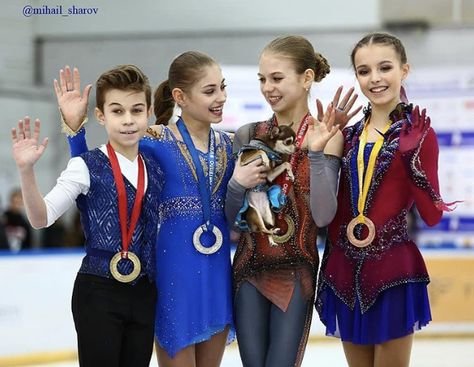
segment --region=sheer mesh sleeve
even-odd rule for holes
[[[337,208],[337,188],[338,176],[340,165],[340,159],[331,155],[326,155],[321,151],[317,152],[309,152],[310,166],[310,194],[311,198],[310,203],[312,216],[317,226],[322,227],[326,226],[331,222],[335,215]]]
[[[225,212],[227,221],[232,230],[237,215],[239,210],[242,206],[245,194],[246,189],[242,186],[233,178],[231,178],[228,184],[227,189],[225,205]],[[256,123],[251,123],[245,125],[238,129],[234,135],[233,148],[233,153],[236,154],[242,146],[250,141],[253,129]]]
[[[256,123],[250,123],[245,125],[238,129],[234,135],[233,150],[234,153],[237,153],[241,147],[245,144],[246,144],[251,140],[253,131],[255,127]]]

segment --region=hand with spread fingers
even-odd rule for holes
[[[40,127],[40,120],[36,118],[33,134],[31,134],[30,119],[27,115],[23,120],[19,120],[17,128],[12,128],[11,132],[12,146],[12,151],[15,162],[19,170],[27,169],[31,169],[43,154],[48,144],[48,138],[44,138],[41,144],[39,143]]]
[[[357,107],[356,109],[351,112],[351,110],[358,97],[358,96],[354,91],[354,87],[350,88],[343,97],[341,101],[339,101],[343,90],[343,86],[340,86],[337,90],[333,98],[332,104],[335,109],[335,124],[337,124],[341,130],[345,127],[352,117],[354,117],[362,108],[362,106]],[[322,102],[318,98],[316,101],[317,106],[318,118],[319,121],[322,121],[324,115]]]
[[[59,83],[55,78],[54,83],[54,88],[60,110],[64,121],[72,131],[77,131],[81,126],[87,115],[87,110],[89,97],[92,85],[88,84],[81,93],[81,82],[79,70],[75,67],[72,72],[70,67],[67,66],[59,71]]]
[[[406,121],[402,127],[400,134],[399,149],[401,153],[405,153],[411,151],[419,146],[422,138],[426,132],[430,127],[430,117],[426,115],[426,109],[423,109],[420,114],[419,106],[416,106],[413,110],[411,114],[411,125]]]
[[[311,151],[323,151],[330,139],[336,134],[339,129],[339,125],[335,124],[335,118],[336,112],[331,102],[320,119],[318,112],[318,119],[313,118],[315,117],[310,117],[309,121],[308,132],[307,130],[308,148]]]

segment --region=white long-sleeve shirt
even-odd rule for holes
[[[70,159],[66,168],[59,177],[56,184],[53,188],[44,198],[47,211],[47,227],[51,226],[61,215],[74,205],[77,197],[81,194],[87,194],[90,187],[90,176],[88,168],[84,160],[80,157],[75,157]],[[133,186],[137,189],[138,177],[138,156],[132,161],[117,152],[116,153],[120,168],[122,173]],[[106,145],[102,145],[99,149],[108,157]],[[145,172],[145,192],[146,190],[148,181],[146,171],[146,167],[144,164]]]

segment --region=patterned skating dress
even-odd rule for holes
[[[161,196],[159,209],[161,224],[158,235],[156,252],[158,301],[156,310],[155,331],[156,338],[161,347],[172,357],[180,350],[190,345],[208,340],[211,336],[224,330],[226,326],[231,325],[228,341],[234,338],[234,332],[232,312],[232,292],[230,246],[229,232],[224,213],[224,201],[228,182],[233,172],[234,164],[232,157],[232,142],[227,134],[216,131],[216,170],[211,199],[211,213],[212,223],[220,229],[223,235],[223,244],[219,251],[210,255],[203,255],[194,248],[192,240],[193,234],[197,227],[203,224],[203,210],[196,173],[191,156],[185,144],[177,139],[169,127],[164,127],[160,136],[148,129],[154,137],[146,137],[140,141],[140,149],[155,157],[164,173],[165,181]],[[207,179],[208,174],[207,153],[199,152],[199,157]],[[206,246],[212,245],[212,241],[203,234],[200,241]]]
[[[274,247],[269,245],[268,236],[258,233],[242,233],[235,253],[233,271],[235,292],[246,281],[250,282],[266,297],[271,300],[277,299],[281,300],[286,299],[288,303],[295,286],[299,282],[304,299],[308,301],[305,324],[294,366],[300,366],[302,361],[311,325],[313,303],[315,291],[315,282],[319,261],[319,256],[316,246],[317,228],[310,211],[310,162],[307,149],[297,149],[294,154],[296,158],[293,170],[295,178],[287,197],[288,201],[285,208],[285,213],[292,218],[295,226],[295,233],[286,242]],[[266,134],[274,125],[274,116],[270,120],[258,122],[251,128],[249,139],[258,138]],[[287,228],[285,221],[276,217],[276,226],[286,232]],[[281,175],[274,181],[281,185]]]
[[[346,234],[347,225],[356,215],[358,192],[357,152],[365,122],[370,116],[370,109],[366,109],[366,116],[359,122],[343,131],[345,141],[338,195],[338,206],[336,216],[328,228],[328,240],[320,272],[318,296],[316,304],[320,317],[326,328],[326,334],[339,337],[344,341],[360,344],[378,344],[408,335],[428,324],[431,318],[427,289],[429,278],[423,258],[417,246],[409,236],[407,228],[407,211],[415,204],[423,220],[430,225],[438,223],[441,218],[443,202],[440,197],[437,172],[438,146],[435,133],[431,128],[427,131],[418,148],[405,156],[399,151],[400,130],[411,114],[411,107],[400,103],[390,115],[391,125],[385,134],[385,140],[375,162],[374,175],[369,190],[364,214],[375,222],[376,233],[373,242],[365,248],[357,248],[350,243]],[[373,145],[368,143],[363,154],[366,165]],[[366,238],[367,232],[365,227],[359,238]]]

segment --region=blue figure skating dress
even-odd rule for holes
[[[191,156],[185,144],[177,139],[169,127],[164,127],[160,136],[148,129],[155,137],[146,137],[140,141],[140,149],[155,157],[164,173],[165,181],[161,194],[159,211],[161,223],[158,234],[156,254],[157,274],[156,280],[158,295],[156,312],[155,331],[157,342],[172,358],[179,351],[187,346],[207,340],[230,325],[229,341],[235,337],[232,314],[232,281],[229,232],[224,212],[224,206],[227,184],[233,172],[234,164],[232,157],[232,142],[225,133],[216,132],[216,169],[211,199],[211,222],[221,230],[223,237],[222,247],[215,254],[205,255],[197,251],[193,244],[193,234],[197,227],[203,224],[203,210],[196,173]],[[199,152],[199,157],[207,179],[208,174],[207,153]],[[206,238],[206,232],[201,237],[201,242],[206,246],[212,245],[212,238]]]

